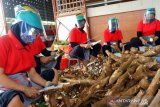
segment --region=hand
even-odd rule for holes
[[[120,43],[120,47],[123,48],[124,44],[122,43]]]
[[[146,45],[147,43],[148,42],[143,39],[142,42],[143,45]]]
[[[63,56],[65,53],[63,50],[59,49],[58,50],[57,54],[60,56]]]
[[[48,87],[54,85],[55,86],[59,84],[54,82],[48,81],[47,81],[45,85],[45,87]]]
[[[107,45],[107,43],[102,44],[105,45]]]
[[[55,52],[53,50],[50,54],[51,56],[55,54]]]
[[[111,45],[111,47],[119,52],[121,52],[120,47],[119,49],[118,45]]]
[[[147,41],[142,38],[144,37],[139,37],[139,38],[144,46],[145,45],[147,44]]]
[[[89,44],[85,44],[84,48],[85,47],[87,49],[89,49],[93,47]]]
[[[159,37],[158,36],[154,36],[153,41],[154,43],[157,39],[158,40]]]
[[[53,79],[52,82],[54,85],[58,85],[59,80],[61,72],[58,70],[54,68],[54,74],[55,74]]]
[[[51,61],[51,56],[45,57],[46,56],[42,56],[40,59],[41,62],[45,64]]]
[[[23,92],[26,96],[32,98],[36,98],[39,94],[40,96],[39,89],[38,87],[37,87],[25,87],[23,91]]]
[[[116,50],[117,50],[118,46],[119,45],[111,45],[112,48]]]

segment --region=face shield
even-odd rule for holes
[[[82,28],[85,27],[85,23],[86,23],[85,19],[81,20],[78,20],[77,22],[77,26],[78,28]]]
[[[38,11],[34,8],[33,7],[24,5],[25,6],[19,5],[18,5],[14,8],[15,12],[16,22],[22,22],[20,28],[20,36],[23,41],[24,39],[24,41],[26,44],[31,43],[34,41],[35,35],[39,35],[40,33],[44,32],[44,36],[45,35],[44,28],[42,24],[41,18]]]
[[[150,23],[154,21],[155,19],[155,9],[153,8],[149,9],[148,8],[144,15],[144,18],[146,22]]]
[[[110,18],[108,22],[109,31],[113,33],[114,32],[118,29],[118,20],[115,18]]]
[[[31,26],[26,23],[22,21],[21,23],[20,30],[20,37],[22,41],[26,44],[29,44],[34,42],[36,38],[36,36],[40,34],[42,31],[42,30]]]
[[[85,26],[86,21],[83,15],[84,14],[77,14],[76,16],[76,20],[77,20],[76,24],[78,28],[84,28]]]

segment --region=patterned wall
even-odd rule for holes
[[[1,0],[3,1],[3,5],[4,11],[6,17],[13,18],[15,17],[14,12],[14,6],[18,5],[19,4],[31,5],[37,9],[39,10],[41,17],[43,21],[53,21],[54,19],[53,15],[52,0]]]

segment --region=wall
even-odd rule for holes
[[[90,36],[91,38],[96,40],[104,38],[103,37],[103,32],[107,27],[107,21],[109,17],[113,17],[113,16],[118,18],[120,23],[120,27],[122,31],[124,37],[123,42],[128,42],[132,37],[136,36],[136,30],[138,22],[143,18],[144,10],[149,7],[153,7],[156,8],[156,16],[159,20],[160,18],[160,10],[159,8],[160,4],[160,0],[137,0],[135,1],[134,1],[122,3],[110,5],[100,6],[102,7],[88,8],[87,10],[88,14],[88,18],[90,26]]]

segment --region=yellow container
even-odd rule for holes
[[[60,49],[64,51],[65,53],[68,52],[68,45],[62,45],[52,44],[51,48],[52,50],[56,50]]]

